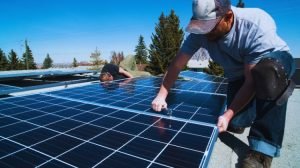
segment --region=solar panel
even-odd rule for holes
[[[20,91],[23,89],[18,87],[8,85],[0,84],[0,95],[3,95],[18,91]]]
[[[39,70],[26,70],[8,71],[1,71],[0,74],[0,80],[16,79],[29,78],[27,77],[36,78],[46,77],[57,76],[68,75],[79,74],[88,73],[92,73],[96,72],[92,70],[74,69],[41,69]]]
[[[191,88],[184,90],[179,89],[183,86],[194,85],[195,81],[179,81],[171,91],[167,101],[170,109],[159,113],[152,111],[150,105],[159,88],[155,83],[162,80],[158,78],[141,78],[129,81],[118,81],[104,84],[94,83],[79,87],[60,90],[47,93],[0,99],[0,167],[125,167],[206,167],[218,133],[216,126],[217,116],[223,113],[226,96],[216,93],[217,87],[212,93],[200,91]]]

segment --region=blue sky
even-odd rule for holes
[[[17,52],[19,58],[24,51],[24,40],[28,39],[30,47],[33,53],[36,63],[42,63],[48,52],[55,63],[65,63],[72,62],[74,57],[79,61],[90,61],[89,56],[97,47],[101,52],[102,58],[109,60],[111,55],[111,51],[124,52],[125,55],[134,54],[134,49],[137,44],[139,35],[144,36],[147,47],[151,42],[151,36],[154,31],[155,24],[158,22],[158,18],[162,12],[168,15],[172,8],[179,17],[181,21],[181,27],[185,28],[191,16],[191,0],[109,0],[107,1],[101,0],[1,0],[0,2],[1,11],[0,20],[0,48],[7,54],[12,49]],[[278,33],[288,44],[294,57],[300,57],[300,20],[299,18],[300,12],[299,8],[300,4],[300,0],[244,0],[246,7],[259,7],[271,14],[277,24]],[[232,0],[232,4],[236,5],[239,0]]]

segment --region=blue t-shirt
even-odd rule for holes
[[[192,56],[196,51],[202,48],[208,52],[210,57],[224,68],[225,73],[225,77],[229,78],[230,81],[241,78],[244,74],[244,64],[256,64],[266,54],[276,51],[289,51],[287,44],[277,35],[275,21],[264,11],[257,8],[237,8],[232,6],[231,8],[234,14],[234,21],[233,26],[229,33],[217,41],[209,41],[204,35],[194,34],[190,34],[184,42],[181,51]]]

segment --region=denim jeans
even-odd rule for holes
[[[272,157],[278,157],[280,154],[280,147],[281,149],[284,133],[285,122],[286,114],[287,102],[281,105],[276,105],[276,101],[272,101],[262,100],[255,97],[244,108],[233,117],[230,123],[230,126],[235,127],[247,127],[251,126],[248,138],[249,142],[250,149],[263,153]],[[286,71],[289,75],[290,78],[295,71],[295,67],[292,56],[287,52],[275,52],[267,55],[264,57],[271,57],[275,58],[284,66]],[[244,83],[244,78],[238,80],[229,82],[228,86],[227,95],[227,106],[229,106],[233,100],[234,97]]]

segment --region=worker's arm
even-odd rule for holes
[[[166,73],[165,74],[162,84],[158,93],[156,97],[152,102],[152,106],[153,110],[157,111],[161,111],[163,108],[167,108],[166,98],[170,89],[176,80],[180,71],[182,70],[187,63],[188,61],[191,57],[191,55],[181,52],[180,51],[172,61]]]
[[[219,132],[223,132],[227,130],[228,125],[233,116],[239,112],[241,110],[248,104],[255,94],[255,88],[253,78],[251,72],[252,68],[256,65],[254,64],[247,64],[249,65],[245,65],[244,68],[245,80],[242,86],[237,93],[234,98],[232,102],[228,108],[227,106],[227,109],[222,116],[219,117],[217,127],[218,125],[219,131]]]
[[[120,67],[119,68],[119,73],[127,77],[128,78],[133,78],[133,76],[127,71]]]

